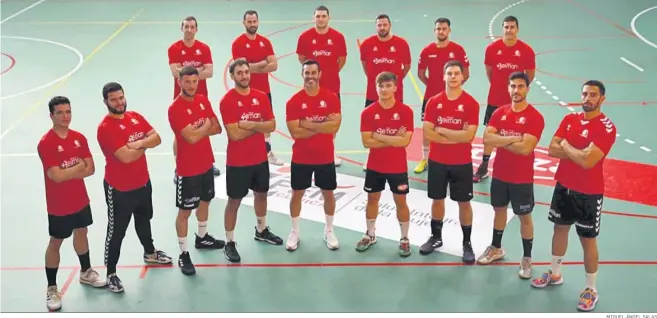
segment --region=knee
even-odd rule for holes
[[[531,214],[523,214],[525,215],[520,215],[518,216],[520,220],[521,226],[533,226],[533,218],[532,220]]]
[[[368,193],[367,200],[367,205],[372,206],[372,205],[377,206],[378,206],[380,198],[380,193]]]
[[[49,241],[48,247],[47,247],[49,250],[58,252],[64,240],[51,237]]]
[[[295,201],[301,201],[305,193],[305,190],[293,190],[291,200]]]
[[[88,232],[88,229],[86,227],[82,228],[74,229],[73,232],[74,239],[80,237],[86,237]]]
[[[256,192],[254,191],[253,193],[254,197],[254,201],[257,202],[261,203],[262,202],[266,202],[267,200],[267,193],[265,192]]]
[[[179,221],[186,221],[190,216],[192,211],[190,210],[180,210],[177,216],[176,220]]]

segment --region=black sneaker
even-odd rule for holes
[[[217,239],[216,239],[208,233],[206,233],[206,235],[202,238],[197,235],[196,236],[195,243],[195,247],[198,249],[220,249],[224,247],[225,245],[225,241]]]
[[[172,258],[162,251],[156,250],[155,253],[151,254],[147,253],[144,253],[143,258],[145,263],[154,264],[164,265],[171,264],[172,262]]]
[[[475,257],[472,246],[470,242],[467,243],[463,245],[463,255],[462,259],[464,263],[471,264],[475,263]]]
[[[487,178],[488,178],[488,163],[482,163],[478,168],[476,172],[474,173],[473,180],[474,183],[478,183],[482,181]]]
[[[216,178],[217,177],[221,175],[221,171],[217,168],[215,167],[217,166],[213,166],[213,174]]]
[[[195,275],[196,272],[193,264],[190,257],[189,252],[182,252],[179,257],[178,266],[183,274],[186,275]]]
[[[442,239],[434,236],[431,236],[420,248],[420,254],[422,255],[426,255],[430,254],[440,247],[442,247],[443,243]]]
[[[230,241],[226,243],[224,250],[224,254],[227,260],[231,261],[229,262],[237,263],[241,261],[241,258],[236,248],[236,244],[234,241]]]
[[[257,227],[256,227],[254,239],[258,241],[266,242],[270,244],[277,245],[282,245],[283,243],[283,239],[276,235],[272,233],[269,229],[269,227],[266,227],[262,232],[258,232]]]
[[[107,277],[107,288],[112,292],[116,293],[120,293],[124,291],[124,289],[121,281],[115,273],[111,274]]]

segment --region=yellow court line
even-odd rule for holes
[[[43,102],[50,97],[50,95],[63,86],[73,74],[72,74],[67,77],[63,78],[60,82],[53,86],[47,91],[38,99],[36,103],[26,110],[19,119],[14,122],[0,135],[0,140],[6,135],[24,120],[31,115],[34,111],[40,107]],[[105,40],[95,48],[94,47],[93,51],[86,56],[83,61],[83,65],[89,61],[103,48],[113,39],[117,36],[139,16],[143,11],[143,9],[141,9],[127,21],[124,21],[122,25],[113,33]]]
[[[14,22],[13,24],[44,25],[104,25],[121,24],[126,23],[123,21],[30,21],[26,22]],[[292,24],[311,23],[313,20],[274,20],[268,21],[264,20],[259,22],[262,24]],[[180,24],[180,21],[136,21],[131,23],[135,25],[151,25],[174,24]],[[233,21],[199,21],[203,24],[214,24],[225,25],[230,24],[241,25],[242,21],[238,20]],[[331,20],[332,23],[371,23],[371,20],[359,19],[354,20]]]

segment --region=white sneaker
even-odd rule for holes
[[[48,310],[53,311],[55,311],[61,309],[62,305],[61,299],[61,295],[57,288],[57,286],[50,286],[47,290],[47,297],[46,295],[47,306]]]
[[[528,279],[532,278],[532,267],[531,258],[525,257],[523,257],[522,262],[521,260],[519,272],[518,274],[520,278],[524,279]]]
[[[338,167],[342,165],[342,159],[336,156],[335,155],[334,162],[335,166]]]
[[[95,288],[102,288],[106,286],[107,285],[107,281],[100,276],[99,273],[92,268],[91,268],[84,272],[80,272],[80,275],[79,280],[81,284],[84,284],[89,285]]]
[[[298,233],[296,231],[292,230],[288,236],[286,244],[286,249],[289,251],[295,251],[298,247],[300,240]]]
[[[274,151],[270,151],[268,154],[268,162],[273,165],[281,166],[285,163],[283,161],[277,158],[273,152]]]
[[[331,250],[337,250],[339,247],[339,242],[336,236],[333,231],[334,230],[325,230],[324,237],[325,240],[327,244],[327,247]]]

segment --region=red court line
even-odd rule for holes
[[[600,20],[616,28],[633,37],[638,37],[632,31],[628,29],[623,27],[609,19],[603,16],[595,11],[589,6],[584,5],[577,2],[573,0],[567,0],[565,1],[590,15],[595,17]]]
[[[139,277],[141,279],[145,278],[145,276],[146,276],[149,269],[149,266],[145,265],[143,265]]]
[[[580,82],[588,80],[587,78],[574,77],[556,73],[549,72],[542,69],[536,68],[536,72],[544,74],[548,76],[549,76],[561,79],[571,80],[575,81]],[[640,84],[645,83],[647,82],[641,80],[633,81],[631,81],[627,80],[623,81],[622,81],[600,80],[606,83],[621,84]]]
[[[10,59],[10,65],[5,69],[0,72],[0,75],[3,75],[15,67],[16,62],[15,58],[11,55],[4,53],[0,53],[1,55],[5,56]]]
[[[75,267],[74,269],[73,267],[67,278],[60,291],[63,297],[64,296],[73,282],[76,276],[79,272],[80,267]]]

